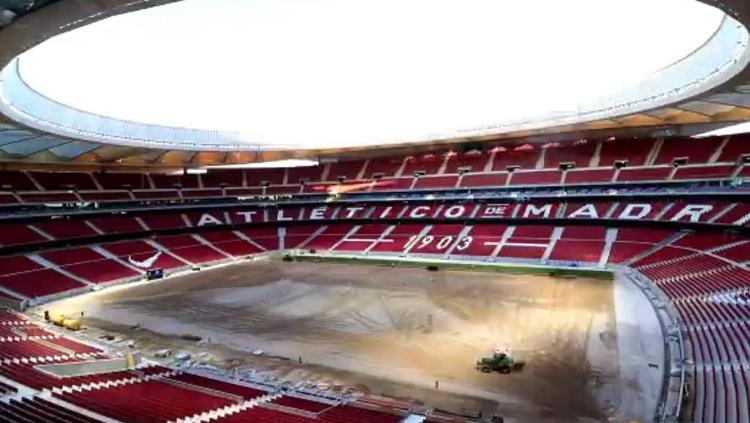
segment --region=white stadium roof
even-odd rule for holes
[[[27,162],[115,163],[139,165],[201,165],[313,156],[344,151],[526,136],[546,133],[630,127],[661,127],[690,123],[737,122],[750,118],[745,75],[750,59],[750,38],[739,10],[729,1],[717,4],[722,10],[691,0],[590,0],[497,2],[489,0],[389,0],[300,2],[296,0],[273,1],[187,0],[152,8],[153,2],[126,3],[110,0],[112,14],[64,10],[70,17],[60,16],[63,0],[0,30],[0,41],[11,40],[7,53],[0,47],[0,111],[9,118],[0,127],[0,159]],[[42,42],[30,49],[24,38]],[[60,19],[72,23],[61,30]],[[122,15],[131,7],[144,9]]]

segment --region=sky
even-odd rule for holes
[[[644,76],[688,55],[715,32],[723,13],[692,0],[357,0],[187,0],[177,3],[115,17],[60,35],[28,51],[20,59],[21,75],[31,87],[53,99],[82,110],[127,120],[180,127],[237,131],[246,143],[297,145],[310,148],[395,142],[444,137],[464,130],[555,113],[573,112],[580,105],[634,83]]]

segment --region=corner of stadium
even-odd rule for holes
[[[462,31],[481,38],[493,33],[493,17],[477,15],[474,26],[462,11],[495,7],[481,1],[435,1],[433,14],[422,0],[341,2],[158,0],[0,0],[0,423],[69,422],[261,423],[636,422],[750,423],[750,184],[750,2],[743,0],[672,0],[714,17],[676,59],[656,49],[662,61],[614,88],[590,79],[591,92],[577,98],[569,67],[578,66],[570,53],[530,53],[550,78],[525,84],[494,73],[504,67],[514,77],[543,74],[512,54],[524,53],[509,42],[463,38]],[[141,63],[122,44],[92,35],[122,32],[139,41],[162,46],[132,19],[149,17],[164,40],[181,17],[201,23],[223,17],[248,29],[246,82],[228,81],[230,63],[195,64],[196,74],[162,121],[155,116],[175,81],[153,79],[165,62]],[[634,56],[582,75],[582,80],[647,55],[645,44],[669,45],[688,35],[672,31],[686,15],[677,6],[650,39],[639,37]],[[509,15],[497,24],[531,28],[517,43],[534,34],[553,39],[552,18]],[[588,0],[537,1],[525,6],[560,11],[567,4],[600,9]],[[491,48],[494,41],[505,58],[465,63],[465,57]],[[577,56],[618,58],[620,45],[613,45]],[[213,7],[193,16],[186,11],[201,2]],[[127,69],[107,80],[103,65]],[[197,57],[227,48],[211,38],[209,49]],[[206,94],[199,111],[189,98]],[[450,79],[450,73],[469,68],[477,71]],[[227,30],[205,24],[204,33]],[[595,21],[592,30],[616,23]],[[60,66],[41,66],[51,56]]]

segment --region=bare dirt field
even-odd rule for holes
[[[421,268],[390,268],[385,266],[319,263],[287,263],[268,261],[217,268],[155,283],[75,297],[44,307],[54,311],[84,311],[91,336],[104,332],[134,340],[146,354],[162,348],[209,354],[213,363],[224,367],[245,366],[272,372],[282,380],[322,382],[401,399],[454,412],[482,412],[485,416],[499,410],[515,422],[566,422],[601,421],[609,413],[596,403],[596,387],[618,378],[618,358],[612,282],[581,277],[573,279],[463,271],[429,272]],[[474,369],[475,360],[497,348],[508,348],[528,363],[523,371],[508,375],[480,373]],[[180,338],[184,334],[198,335],[211,343],[201,344]],[[266,356],[257,358],[250,353],[260,348]]]

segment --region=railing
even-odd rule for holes
[[[671,302],[663,292],[649,279],[634,269],[626,268],[624,274],[638,286],[653,306],[659,321],[664,337],[664,381],[662,385],[662,390],[654,421],[661,423],[673,423],[679,421],[682,408],[682,402],[685,391],[686,377],[686,363],[684,345],[680,321],[678,315]]]

